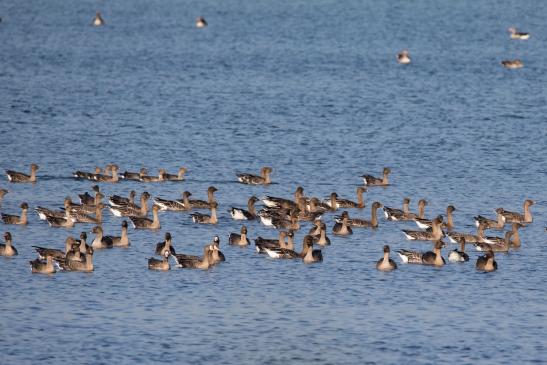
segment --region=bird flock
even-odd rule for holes
[[[401,209],[387,206],[377,201],[372,201],[370,219],[350,215],[349,210],[360,211],[366,207],[363,194],[378,186],[388,187],[391,169],[384,168],[381,178],[367,174],[360,176],[364,184],[356,188],[357,201],[341,198],[335,191],[326,199],[305,196],[303,187],[298,186],[292,198],[269,196],[249,196],[246,208],[232,207],[228,210],[233,221],[255,221],[279,231],[277,238],[264,238],[259,236],[254,239],[256,251],[274,259],[298,259],[307,264],[323,262],[323,248],[332,243],[324,216],[334,213],[331,234],[337,237],[352,236],[354,228],[379,229],[378,211],[382,208],[385,221],[414,221],[418,229],[412,230],[404,229],[401,234],[411,241],[431,242],[433,250],[424,252],[410,249],[396,250],[402,263],[441,267],[447,263],[441,252],[449,243],[459,245],[448,254],[448,262],[466,263],[469,259],[465,245],[473,245],[477,251],[485,253],[477,259],[475,266],[477,270],[489,272],[497,269],[495,253],[504,253],[521,246],[519,230],[533,222],[531,207],[535,201],[528,199],[524,202],[523,213],[510,211],[500,207],[495,209],[496,219],[480,215],[474,216],[477,232],[460,232],[455,229],[453,215],[456,209],[452,204],[447,207],[445,216],[439,215],[431,219],[425,217],[426,199],[419,200],[417,213],[410,212],[410,199],[405,196]],[[126,180],[146,182],[184,181],[187,168],[181,167],[177,174],[169,175],[165,169],[160,169],[157,176],[150,176],[145,168],[137,172],[120,172],[117,164],[109,164],[103,169],[97,167],[94,172],[74,171],[73,178],[93,181],[92,193],[86,192],[79,194],[80,203],[74,203],[70,197],[64,198],[63,209],[57,210],[38,206],[34,208],[39,218],[52,227],[72,228],[77,223],[93,224],[94,239],[88,244],[86,231],[81,233],[79,239],[70,236],[66,238],[64,249],[33,246],[39,257],[29,262],[33,273],[54,274],[57,270],[88,272],[94,271],[93,256],[95,250],[130,246],[128,220],[134,229],[161,230],[159,212],[190,213],[193,223],[215,226],[218,222],[217,211],[219,204],[214,196],[217,188],[210,186],[207,190],[207,200],[190,199],[192,194],[188,191],[183,192],[180,199],[168,200],[143,191],[137,204],[137,193],[133,190],[126,196],[113,195],[108,197],[108,204],[103,203],[105,196],[100,189],[100,183],[116,183]],[[203,256],[183,254],[175,250],[170,232],[166,232],[164,241],[157,244],[154,252],[157,257],[148,258],[148,269],[165,271],[171,269],[170,258],[174,259],[176,266],[182,268],[207,269],[227,259],[220,249],[220,237],[216,234],[203,248]],[[273,169],[267,166],[260,169],[260,174],[236,173],[239,184],[269,186]],[[38,165],[32,163],[29,174],[6,170],[9,183],[38,183],[37,175]],[[122,218],[120,236],[105,235],[102,226],[104,220],[103,211],[107,207],[113,217]],[[20,215],[1,213],[2,222],[7,225],[28,225],[28,202],[22,202]],[[398,268],[390,253],[390,245],[384,245],[382,258],[377,261],[376,268],[382,271],[390,271]],[[230,233],[228,240],[229,245],[250,246],[248,226],[242,225],[239,233]],[[0,246],[0,256],[17,256],[10,232],[4,232],[5,243]],[[306,224],[312,226],[302,240],[302,251],[296,251],[295,233],[303,230]],[[502,237],[486,235],[485,230],[503,230],[508,223],[512,226]],[[9,190],[0,189],[0,204]],[[209,215],[194,210],[209,209]],[[264,205],[257,211],[255,205],[260,202]],[[344,209],[338,216],[335,212]]]

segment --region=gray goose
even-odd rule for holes
[[[378,228],[377,210],[381,208],[382,208],[382,204],[378,202],[374,202],[371,207],[371,219],[370,221],[365,219],[351,218],[348,217],[348,225],[353,228]]]
[[[171,235],[168,231],[166,234],[165,232],[165,239],[163,242],[157,243],[155,249],[155,253],[156,255],[160,255],[167,250],[168,252],[169,250],[170,254],[174,255],[177,253],[172,245],[172,239]]]
[[[93,196],[87,192],[83,194],[79,194],[78,196],[81,204],[86,205],[91,205],[96,204],[97,194],[100,193],[100,189],[98,185],[93,185],[91,189],[95,192],[95,196]]]
[[[399,250],[397,251],[403,263],[429,265],[442,266],[446,263],[444,258],[441,255],[441,250],[444,244],[441,240],[435,242],[433,251],[422,252],[416,251],[404,250]]]
[[[52,274],[56,272],[55,266],[53,264],[53,258],[49,255],[46,260],[36,259],[32,261],[28,261],[31,267],[31,272],[34,273],[48,274]]]
[[[474,217],[476,227],[478,227],[481,223],[485,229],[493,229],[502,230],[504,227],[506,220],[505,216],[502,214],[504,210],[502,209],[504,208],[497,208],[496,210],[495,208],[496,216],[496,220],[493,220],[480,215]]]
[[[382,271],[391,271],[398,268],[394,260],[389,257],[390,251],[390,247],[386,244],[383,249],[384,255],[383,253],[383,258],[379,259],[376,264],[376,269]]]
[[[240,234],[235,233],[231,233],[229,237],[229,244],[231,245],[242,246],[246,246],[250,244],[250,242],[248,238],[247,237],[247,228],[244,224],[240,229]]]
[[[102,170],[100,167],[95,167],[95,168],[94,172],[87,172],[78,170],[73,173],[73,177],[77,178],[78,179],[82,179],[95,180],[95,178],[96,176],[101,174]]]
[[[487,251],[485,255],[481,256],[478,257],[476,263],[476,270],[486,272],[490,272],[494,271],[498,269],[497,263],[494,258],[494,253],[491,251]]]
[[[333,228],[333,235],[344,236],[353,234],[351,227],[350,227],[348,222],[349,218],[348,212],[344,211],[341,215],[341,220],[340,222],[336,222]]]
[[[431,232],[427,231],[418,231],[402,230],[405,236],[409,240],[417,240],[436,241],[440,240],[444,235],[444,234],[441,228],[442,221],[441,217],[438,217],[433,220]]]
[[[255,208],[255,203],[260,200],[255,196],[252,196],[248,201],[247,210],[239,208],[232,207],[229,211],[230,214],[233,220],[254,220],[257,216]]]
[[[0,245],[0,256],[4,256],[8,257],[18,255],[18,251],[17,250],[12,244],[12,237],[10,232],[6,232],[5,231],[4,236],[5,243],[1,244]]]
[[[383,177],[381,178],[375,177],[371,175],[367,175],[367,174],[361,176],[362,179],[363,177],[364,184],[367,186],[385,186],[389,185],[389,183],[388,176],[391,172],[390,168],[384,167],[383,172]]]
[[[191,193],[185,190],[182,194],[182,200],[168,200],[157,197],[154,198],[154,204],[160,207],[160,210],[165,211],[186,211],[190,210],[189,195],[190,197]]]
[[[195,209],[210,209],[216,201],[214,195],[215,192],[218,191],[214,186],[210,186],[207,190],[208,201],[200,200],[189,200],[190,206],[190,208]]]
[[[213,244],[209,244],[204,246],[203,252],[203,256],[198,256],[182,254],[178,254],[174,255],[177,262],[177,266],[183,268],[201,269],[204,270],[209,269],[212,265],[211,259],[211,255],[213,251],[219,249]]]
[[[165,174],[166,174],[166,170],[164,169],[160,169],[158,175],[159,176],[155,176],[141,175],[140,177],[140,181],[143,182],[161,182],[166,181]]]
[[[530,210],[530,206],[534,205],[536,203],[532,200],[528,199],[524,201],[524,214],[508,211],[501,208],[501,213],[505,218],[506,223],[532,223],[533,219],[532,214]]]
[[[172,174],[166,173],[164,174],[164,178],[169,181],[182,181],[185,179],[184,176],[187,171],[187,169],[183,167],[180,167],[177,174]]]
[[[120,178],[123,179],[128,180],[139,181],[141,177],[141,176],[145,176],[149,173],[148,172],[146,168],[141,168],[139,172],[130,172],[126,171],[120,174]]]
[[[388,220],[393,221],[400,221],[407,220],[411,219],[411,215],[409,209],[410,199],[406,197],[403,200],[403,206],[402,210],[400,209],[388,207],[384,206],[383,209],[385,218]]]
[[[141,194],[140,201],[140,206],[133,204],[128,204],[124,206],[120,206],[116,207],[110,206],[109,207],[110,212],[115,216],[120,217],[146,217],[148,213],[148,199],[150,198],[150,194],[146,191]]]
[[[132,217],[134,216],[129,217],[135,229],[160,229],[161,227],[158,215],[159,206],[153,206],[152,211],[153,218],[152,220],[148,218],[144,217]]]
[[[169,257],[171,254],[169,250],[164,250],[163,254],[163,258],[162,260],[158,260],[158,259],[152,257],[148,259],[148,269],[153,270],[162,271],[166,271],[170,270]]]
[[[217,224],[218,222],[216,212],[218,204],[214,201],[210,208],[211,209],[211,213],[210,215],[199,213],[192,213],[191,216],[192,220],[194,223],[205,224]]]
[[[27,225],[28,221],[27,215],[28,209],[28,204],[25,202],[20,205],[20,207],[22,211],[20,216],[14,215],[5,214],[1,214],[1,218],[4,223],[6,224],[17,225]]]
[[[136,192],[133,190],[131,190],[128,196],[129,197],[123,197],[118,195],[114,195],[109,197],[109,204],[112,206],[120,206],[135,205],[135,204],[134,200],[136,196]]]
[[[31,164],[31,166],[30,175],[29,175],[19,172],[11,170],[6,170],[6,173],[9,181],[13,183],[32,183],[36,182],[36,172],[39,168],[39,166],[35,164]]]
[[[240,174],[236,174],[239,182],[244,184],[257,185],[267,185],[271,183],[270,175],[272,171],[272,167],[262,167],[260,171],[260,176],[244,173]]]

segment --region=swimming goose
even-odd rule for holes
[[[291,200],[283,198],[270,196],[265,196],[262,200],[263,204],[267,207],[272,208],[282,208],[291,209],[296,208],[299,198],[304,197],[304,191],[302,186],[298,186],[294,193],[294,200]]]
[[[321,217],[324,212],[322,211],[311,212],[308,208],[308,205],[305,197],[300,197],[298,200],[298,208],[299,212],[297,216],[298,220],[305,221],[313,221],[316,219]]]
[[[12,237],[10,232],[5,232],[4,235],[5,244],[0,244],[0,256],[13,256],[18,255],[18,251],[17,250],[12,244]]]
[[[532,200],[528,199],[524,202],[524,214],[517,213],[515,212],[507,211],[500,207],[501,213],[505,218],[505,222],[510,223],[532,223],[533,219],[532,214],[530,210],[530,206],[534,205],[536,203]]]
[[[123,197],[118,195],[114,195],[109,197],[109,204],[112,206],[122,206],[133,205],[135,204],[134,200],[137,193],[133,190],[131,190],[128,197]]]
[[[165,240],[162,242],[156,244],[155,250],[155,254],[157,255],[161,255],[164,251],[168,250],[173,256],[177,253],[172,245],[172,238],[170,233],[166,231],[165,236]]]
[[[68,237],[65,241],[65,249],[64,251],[57,249],[47,248],[36,246],[32,246],[38,254],[40,260],[46,259],[47,257],[51,257],[55,260],[59,259],[63,259],[73,248],[76,243],[75,239],[72,237]]]
[[[505,68],[512,69],[516,69],[521,68],[523,67],[523,63],[521,60],[517,59],[513,60],[505,60],[501,61],[501,63]]]
[[[511,237],[514,233],[511,231],[507,231],[503,239],[498,237],[485,237],[483,242],[475,243],[475,247],[477,251],[485,251],[504,252],[508,252],[511,245]]]
[[[101,226],[95,226],[92,230],[91,232],[95,234],[95,237],[91,245],[94,249],[109,249],[113,247],[112,237],[108,236],[104,236],[103,234],[103,230]]]
[[[92,25],[95,26],[102,26],[105,24],[104,20],[101,15],[100,12],[96,12],[96,13],[92,21]]]
[[[371,175],[367,175],[367,174],[361,176],[363,179],[365,185],[370,186],[385,186],[389,185],[388,176],[391,172],[390,168],[384,167],[383,172],[383,176],[382,178],[378,178]]]
[[[321,222],[319,235],[317,235],[313,236],[313,243],[323,246],[329,245],[331,244],[330,239],[326,234],[326,224]]]
[[[351,227],[350,227],[348,222],[349,218],[348,212],[347,211],[343,211],[341,215],[341,222],[336,222],[333,228],[333,234],[335,235],[344,236],[353,234]]]
[[[411,61],[408,50],[403,50],[397,54],[397,62],[400,64],[407,64],[411,63]]]
[[[306,253],[302,258],[304,263],[308,264],[310,263],[321,262],[323,261],[323,257],[322,252],[320,249],[313,249],[313,237],[312,237],[308,235],[304,237],[304,243],[307,247],[307,249]]]
[[[168,200],[157,197],[154,198],[154,205],[159,206],[161,211],[187,211],[191,209],[189,199],[188,199],[191,193],[185,190],[182,194],[182,199],[178,200]]]
[[[320,218],[316,218],[313,222],[313,226],[314,225],[308,232],[309,235],[316,236],[320,235],[322,227],[323,222],[322,221]]]
[[[20,207],[22,210],[21,216],[5,214],[1,214],[1,218],[2,220],[5,224],[20,225],[27,225],[28,221],[27,218],[28,204],[25,202],[20,205]]]
[[[177,266],[183,268],[187,268],[200,269],[204,270],[208,269],[212,266],[211,257],[213,251],[219,249],[213,244],[209,244],[204,246],[203,253],[202,257],[191,255],[182,254],[178,254],[174,255],[177,262]]]
[[[64,210],[59,210],[59,211],[39,206],[36,207],[35,210],[40,220],[47,220],[48,217],[64,218],[68,217],[67,216],[70,212],[70,208],[72,203],[70,198],[66,197],[64,201]]]
[[[87,172],[78,170],[73,173],[73,177],[74,177],[78,179],[82,179],[95,180],[95,178],[96,176],[101,174],[102,170],[100,167],[95,167],[95,168],[94,172]]]
[[[128,232],[128,225],[127,221],[124,220],[121,225],[121,236],[111,236],[112,242],[114,247],[126,247],[130,246],[130,242],[129,240],[127,230]]]
[[[289,210],[284,208],[267,208],[267,207],[258,211],[257,216],[259,217],[262,224],[268,227],[274,227],[273,222],[278,220],[285,219],[290,219]]]
[[[111,183],[118,183],[119,179],[118,175],[119,167],[115,164],[110,164],[105,168],[105,172],[109,171],[112,175],[103,175],[99,174],[94,176],[95,181]]]
[[[86,192],[83,194],[79,194],[78,196],[81,204],[88,205],[96,204],[96,197],[99,192],[100,194],[100,189],[98,185],[94,185],[93,187],[92,185],[92,189],[95,193],[95,197]]]
[[[259,200],[257,197],[253,196],[248,200],[247,210],[246,210],[239,208],[232,207],[229,211],[231,216],[234,220],[254,220],[257,216],[254,204]]]
[[[219,263],[217,262],[222,262],[226,261],[225,259],[225,255],[221,252],[219,248],[220,244],[220,237],[218,236],[214,236],[212,244],[217,248],[211,252],[210,259],[212,265]]]
[[[503,208],[498,208],[495,210],[497,219],[495,220],[489,219],[483,216],[479,215],[474,217],[475,222],[475,226],[478,227],[481,223],[485,229],[493,229],[502,230],[504,227],[506,220],[506,218],[501,213],[503,212]]]
[[[485,255],[478,257],[476,263],[476,269],[479,271],[489,272],[497,270],[497,263],[494,258],[494,253],[491,251],[487,251]]]
[[[433,251],[422,252],[416,251],[404,250],[399,250],[397,251],[403,263],[442,266],[446,263],[444,258],[441,255],[441,249],[445,244],[441,239],[435,242]]]
[[[514,27],[510,27],[509,26],[508,31],[510,34],[510,38],[513,39],[525,40],[529,39],[530,36],[529,33],[522,32],[516,31],[518,30]]]
[[[229,245],[246,246],[250,244],[249,238],[248,240],[247,236],[247,228],[244,224],[240,229],[240,234],[234,233],[230,233],[229,240]]]
[[[357,202],[352,201],[347,199],[342,199],[337,197],[335,200],[336,205],[336,209],[347,208],[356,208],[361,209],[365,207],[364,199],[363,197],[363,193],[366,192],[366,188],[361,186],[356,188],[358,189],[356,191],[357,195]],[[326,203],[330,206],[332,206],[332,199]]]
[[[70,216],[69,210],[65,211],[65,217],[46,216],[46,220],[48,223],[50,227],[57,228],[72,228],[76,222],[74,218]]]
[[[172,174],[166,173],[164,174],[164,178],[169,181],[181,181],[185,180],[184,175],[187,171],[187,169],[183,167],[182,167],[178,169],[178,174]]]
[[[388,207],[384,206],[383,209],[385,218],[388,220],[392,221],[396,221],[409,220],[411,215],[409,209],[409,207],[410,199],[406,197],[403,200],[403,208],[402,210],[400,209]]]
[[[236,174],[239,182],[244,184],[259,185],[267,185],[271,183],[270,176],[272,169],[271,167],[262,167],[260,171],[260,176],[249,174]]]
[[[159,207],[157,206],[153,206],[152,211],[153,218],[152,220],[148,218],[144,217],[139,217],[131,216],[129,217],[135,229],[160,229],[161,227],[158,215]]]
[[[141,194],[140,201],[140,206],[133,204],[128,204],[124,206],[112,207],[114,206],[109,206],[109,209],[114,216],[121,217],[125,216],[130,217],[146,217],[148,213],[148,199],[150,198],[150,194],[146,191]]]
[[[55,268],[53,264],[53,258],[49,255],[46,260],[37,259],[32,261],[28,261],[31,267],[31,272],[34,273],[48,274],[52,274],[56,272]]]
[[[105,204],[99,203],[95,208],[95,217],[92,217],[86,214],[81,213],[74,211],[70,211],[69,215],[75,222],[76,223],[87,223],[98,224],[102,223],[102,210],[107,207],[106,206]]]
[[[169,257],[172,253],[167,249],[163,251],[163,259],[161,260],[152,257],[148,259],[148,269],[153,270],[162,271],[166,271],[170,270]]]
[[[277,229],[281,229],[292,230],[296,231],[300,229],[300,226],[298,214],[294,212],[290,215],[290,219],[286,219],[282,217],[273,217],[272,222],[273,227]]]
[[[145,175],[141,174],[139,180],[142,182],[161,182],[166,181],[165,174],[166,174],[166,170],[164,169],[160,169],[158,175],[159,176],[153,176]]]
[[[91,214],[96,213],[97,209],[98,206],[101,205],[101,201],[104,196],[100,193],[96,194],[96,199],[97,203],[96,204],[86,205],[80,205],[73,203],[70,201],[68,208],[64,208],[69,210],[71,214],[77,213],[86,214]],[[107,206],[103,204],[102,204],[103,209]]]
[[[432,228],[431,232],[427,231],[418,231],[402,230],[405,236],[409,240],[422,240],[437,241],[441,239],[444,235],[444,234],[441,228],[442,220],[439,216],[433,220],[432,224]]]
[[[456,249],[450,252],[448,258],[449,262],[464,262],[469,261],[469,257],[467,253],[465,253],[465,240],[462,236],[462,238],[460,238],[460,250]]]
[[[268,255],[272,258],[277,259],[293,259],[300,258],[304,259],[306,256],[309,263],[313,262],[322,261],[322,255],[320,250],[312,250],[316,253],[311,252],[313,245],[313,237],[309,235],[306,235],[303,240],[303,247],[300,253],[297,252],[292,249],[281,247],[275,247],[271,248],[265,247],[264,249]]]
[[[216,215],[216,211],[218,204],[214,201],[210,209],[211,209],[211,213],[210,215],[199,213],[192,213],[191,216],[194,223],[207,224],[217,224],[218,220]]]
[[[61,270],[65,271],[86,272],[90,272],[94,271],[93,258],[93,254],[86,252],[83,259],[79,260],[74,260],[67,258],[59,259],[55,259],[55,261]]]
[[[9,181],[13,183],[32,183],[36,182],[36,172],[39,168],[39,166],[35,164],[31,164],[30,176],[23,173],[14,171],[12,170],[6,170],[6,173]]]
[[[281,231],[280,230],[278,239],[265,239],[261,237],[260,236],[255,239],[255,247],[258,253],[266,253],[265,249],[268,248],[286,247],[285,237],[289,234],[285,231]]]
[[[398,268],[394,260],[389,257],[390,252],[390,248],[389,245],[384,245],[383,251],[384,253],[383,258],[379,259],[376,264],[376,269],[382,271],[390,271]]]
[[[519,234],[518,229],[524,227],[522,224],[518,223],[512,223],[512,238],[510,243],[512,247],[517,248],[518,248],[521,246],[521,242]]]
[[[326,204],[322,202],[316,197],[312,197],[307,204],[307,208],[311,214],[312,213],[323,214],[330,210],[330,207],[326,205]]]
[[[348,223],[350,227],[355,228],[378,228],[377,210],[381,208],[382,208],[382,204],[378,202],[374,202],[371,207],[371,219],[370,221],[365,219],[353,218],[348,218]]]
[[[219,190],[213,186],[210,186],[207,190],[208,201],[200,200],[194,200],[190,199],[189,201],[190,205],[190,208],[195,209],[207,209],[211,208],[216,201],[214,195],[214,193]]]
[[[447,214],[447,220],[446,222],[442,222],[442,227],[447,229],[450,230],[454,227],[453,220],[453,213],[456,209],[453,205],[449,205],[446,210]],[[419,228],[424,229],[428,229],[432,227],[432,220],[430,220],[423,218],[419,218],[417,217],[413,219]]]
[[[80,240],[76,240],[74,241],[74,245],[78,245],[78,250],[79,250],[81,254],[86,254],[84,253],[89,252],[93,253],[93,249],[91,245],[88,245],[86,241],[87,239],[87,233],[85,232],[81,232],[80,236]]]
[[[120,178],[123,179],[127,180],[140,181],[141,177],[141,176],[145,176],[148,174],[148,170],[145,168],[141,168],[139,172],[130,172],[126,171],[120,174]]]
[[[195,23],[197,28],[203,28],[207,26],[208,25],[204,17],[200,16],[196,18],[196,23]]]
[[[4,189],[0,189],[0,207],[4,196],[8,193],[8,190]]]
[[[474,243],[483,242],[484,238],[484,227],[481,223],[477,228],[477,234],[472,234],[456,232],[447,232],[447,235],[449,239],[452,243],[459,243],[460,239],[463,237],[467,243]]]

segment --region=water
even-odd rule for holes
[[[187,181],[180,183],[146,184],[128,182],[100,185],[107,194],[126,194],[131,189],[166,198],[178,198],[183,189],[202,199],[209,184],[219,188],[220,222],[215,227],[193,225],[188,214],[161,214],[161,232],[130,231],[131,248],[96,252],[93,274],[31,275],[27,261],[36,257],[30,245],[63,247],[67,235],[91,230],[91,224],[68,230],[49,228],[32,213],[28,227],[2,227],[12,232],[20,256],[0,260],[1,293],[0,364],[16,364],[76,362],[81,363],[326,363],[448,363],[485,364],[544,363],[546,359],[546,216],[547,80],[544,57],[547,35],[544,1],[460,1],[449,4],[427,1],[404,1],[282,1],[250,2],[228,1],[0,2],[0,101],[1,169],[26,170],[32,161],[41,165],[36,185],[0,183],[11,192],[3,199],[2,212],[17,213],[21,202],[50,207],[61,206],[63,197],[89,190],[92,183],[70,179],[71,172],[115,162],[124,170],[188,167]],[[392,187],[371,189],[366,195],[367,206],[376,201],[399,207],[404,196],[410,196],[413,210],[420,198],[428,199],[427,216],[443,213],[448,204],[456,205],[455,220],[458,231],[472,231],[474,214],[493,216],[496,206],[519,211],[525,198],[535,199],[533,224],[521,232],[522,249],[496,256],[500,269],[491,275],[474,272],[475,251],[468,264],[451,264],[439,269],[404,264],[394,273],[378,273],[374,267],[385,243],[395,248],[429,249],[428,244],[407,242],[400,231],[414,224],[381,221],[379,230],[358,230],[349,238],[336,238],[324,252],[324,263],[316,265],[271,260],[256,254],[253,248],[227,247],[227,234],[239,231],[240,223],[231,220],[226,210],[232,206],[244,207],[250,195],[290,196],[298,184],[310,195],[325,197],[333,191],[352,199],[363,173],[379,174],[383,166],[392,167]],[[172,233],[177,251],[198,254],[215,233],[220,235],[227,261],[206,272],[175,269],[163,274],[146,270],[146,259],[167,230]],[[235,184],[235,171],[255,172],[263,165],[274,166],[273,184],[265,188]],[[254,222],[248,224],[250,237],[275,237],[277,232]],[[532,35],[529,41],[511,41],[505,29],[513,24]],[[522,58],[525,68],[506,71],[499,62],[506,58]],[[107,213],[104,228],[108,234],[118,234],[121,221]],[[408,47],[413,63],[406,67],[395,63],[396,52]],[[95,10],[101,10],[107,25],[99,29],[89,26]],[[205,15],[210,27],[199,30],[192,25],[196,16]],[[370,216],[368,208],[349,212],[353,216]],[[308,225],[295,236],[300,244]],[[331,213],[324,220],[332,227]]]

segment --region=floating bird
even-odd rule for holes
[[[197,28],[203,28],[207,26],[208,24],[204,17],[200,16],[196,18],[196,20],[195,24]]]
[[[465,253],[465,246],[466,242],[464,237],[460,238],[460,250],[456,249],[450,252],[448,258],[449,262],[464,262],[469,261],[469,257],[467,253]]]
[[[11,170],[6,170],[6,173],[9,181],[13,183],[32,183],[36,182],[36,172],[39,168],[40,167],[36,164],[31,164],[30,176],[23,173]]]
[[[257,197],[253,196],[248,200],[247,210],[246,210],[239,208],[232,207],[229,211],[229,212],[231,216],[234,220],[254,220],[257,216],[255,208],[255,203],[260,200]]]
[[[249,240],[247,237],[247,228],[244,224],[240,229],[240,234],[235,233],[231,233],[229,237],[229,244],[231,245],[242,246],[246,246],[250,244]]]
[[[100,12],[96,12],[96,13],[92,21],[92,25],[95,26],[102,26],[105,24],[104,20],[101,15]]]
[[[521,60],[517,59],[513,60],[502,60],[501,63],[505,68],[512,69],[516,69],[521,68],[523,67],[523,63]]]
[[[443,266],[445,263],[445,259],[441,255],[441,248],[444,247],[444,242],[439,240],[435,242],[433,251],[422,252],[416,251],[404,250],[399,250],[397,251],[403,263],[418,264],[439,266]]]
[[[28,221],[27,216],[28,208],[28,204],[25,202],[20,205],[20,207],[22,211],[20,216],[14,215],[5,214],[1,214],[1,218],[2,220],[5,224],[18,225],[27,225]]]
[[[163,253],[163,259],[159,260],[153,257],[148,259],[148,269],[153,270],[163,271],[167,271],[170,270],[169,257],[171,254],[170,252],[167,248]]]
[[[385,186],[389,185],[389,183],[388,176],[391,172],[390,168],[384,167],[383,172],[383,177],[381,178],[375,177],[371,175],[367,175],[367,174],[361,176],[363,179],[365,185],[368,186]]]
[[[516,31],[518,30],[514,27],[509,27],[508,30],[511,39],[527,40],[530,38],[530,34],[528,33]]]
[[[0,256],[7,256],[7,257],[19,255],[17,250],[12,244],[12,237],[10,232],[5,232],[4,234],[4,239],[6,241],[2,244],[0,244]]]
[[[408,50],[403,50],[397,54],[397,62],[401,64],[410,64],[411,62],[411,61]]]
[[[249,174],[237,174],[238,180],[239,182],[244,184],[259,185],[267,185],[271,183],[270,176],[271,171],[272,173],[272,167],[262,167],[260,171],[260,176]]]
[[[494,253],[491,251],[487,251],[485,255],[478,257],[476,263],[476,269],[479,271],[489,272],[494,271],[498,269],[497,263],[494,258]]]
[[[382,271],[390,271],[398,268],[394,260],[389,257],[390,252],[390,248],[389,245],[384,245],[383,251],[384,253],[383,258],[379,259],[376,264],[376,269]]]

